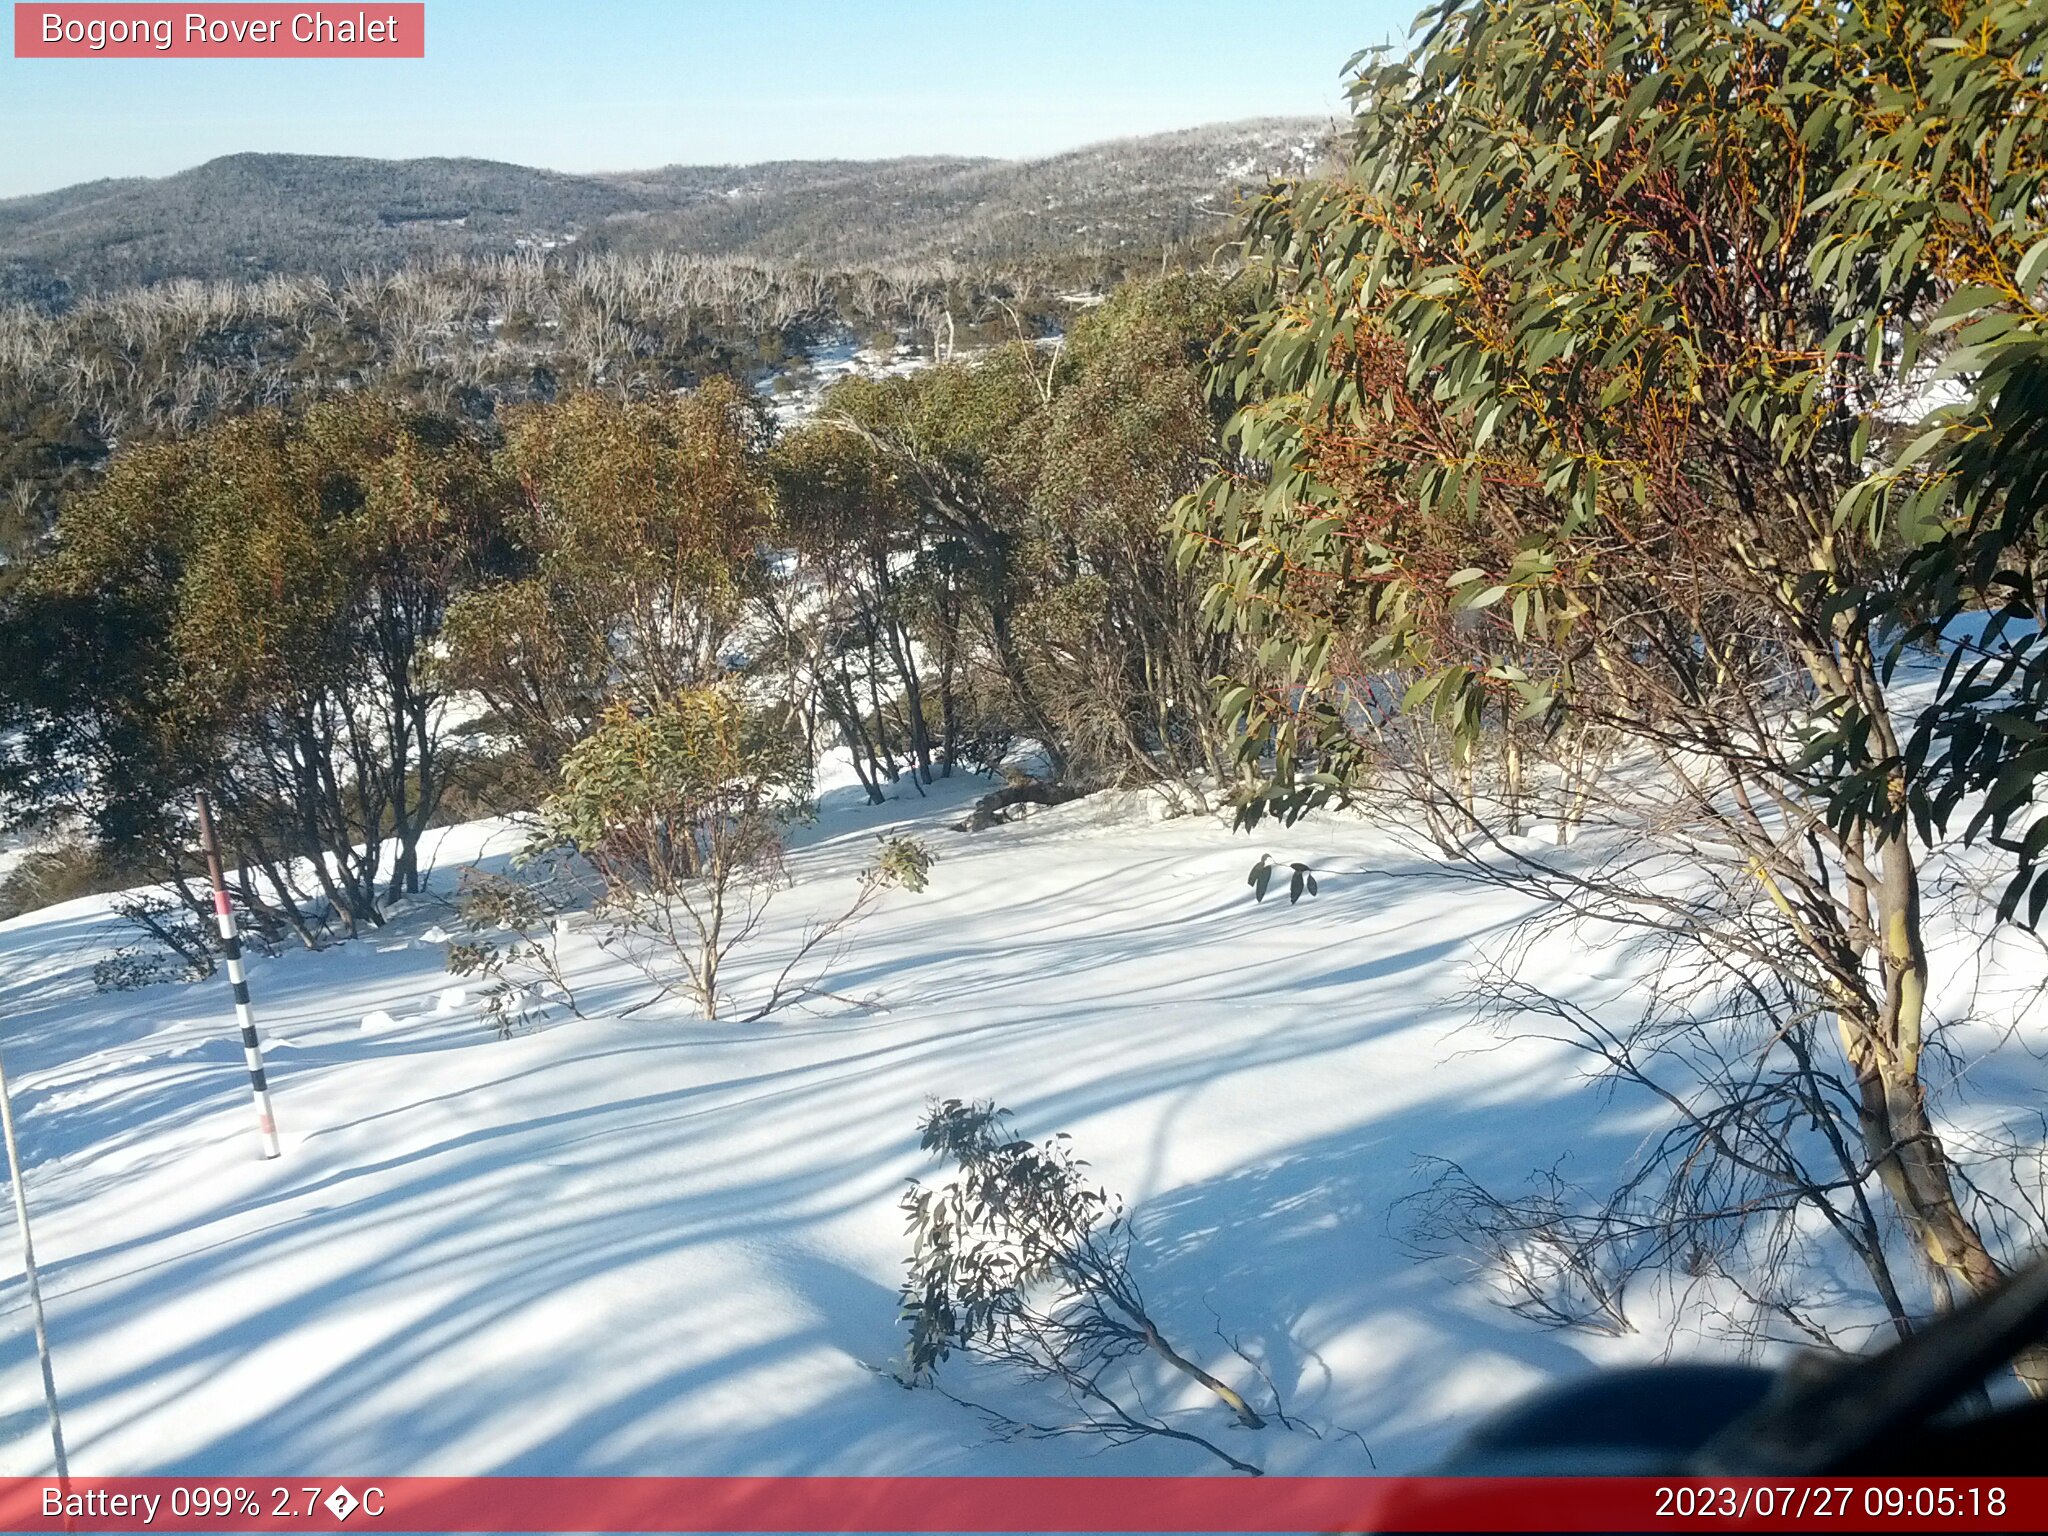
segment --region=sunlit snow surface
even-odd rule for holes
[[[1475,1415],[1548,1377],[1605,1360],[1720,1347],[1660,1327],[1620,1343],[1540,1332],[1506,1314],[1471,1273],[1404,1253],[1394,1202],[1418,1185],[1418,1157],[1445,1157],[1506,1186],[1569,1150],[1574,1171],[1596,1181],[1635,1148],[1655,1117],[1595,1090],[1561,1046],[1473,1033],[1454,1002],[1468,963],[1525,909],[1451,878],[1386,833],[1335,819],[1248,838],[1207,817],[1161,820],[1142,795],[1101,795],[978,835],[946,830],[987,781],[968,780],[871,808],[837,791],[804,839],[764,951],[739,974],[744,991],[814,915],[842,906],[881,829],[913,824],[940,856],[927,894],[892,893],[831,978],[841,1002],[749,1026],[625,1009],[647,988],[579,937],[571,963],[590,1018],[500,1042],[442,969],[446,902],[422,898],[379,934],[329,951],[258,961],[251,970],[286,1150],[261,1162],[224,980],[95,995],[91,962],[123,939],[96,898],[0,925],[0,994],[74,1469],[90,1474],[1165,1472],[1221,1471],[1197,1449],[1163,1442],[1097,1454],[1085,1441],[994,1443],[963,1408],[894,1384],[904,1181],[933,1170],[914,1142],[927,1096],[992,1097],[1014,1109],[1023,1135],[1063,1131],[1136,1216],[1141,1282],[1180,1345],[1233,1375],[1216,1320],[1264,1363],[1295,1414],[1326,1434],[1229,1431],[1212,1405],[1148,1376],[1145,1389],[1271,1471],[1369,1471],[1356,1431],[1386,1471],[1425,1466]],[[4,1470],[32,1473],[48,1459],[21,1283],[4,1283]],[[1596,1005],[1626,990],[1627,974],[1562,944],[1537,953],[1528,979]],[[2039,1099],[2038,1029],[1971,1080],[1982,1115]],[[1260,852],[1314,862],[1323,894],[1299,907],[1251,901],[1244,874]],[[460,866],[517,840],[478,826],[438,837],[434,889],[445,898]],[[1047,1415],[1047,1400],[968,1377],[962,1387]]]

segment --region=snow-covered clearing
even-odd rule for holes
[[[1062,1130],[1135,1213],[1145,1294],[1183,1345],[1234,1371],[1210,1312],[1264,1361],[1298,1417],[1363,1434],[1383,1472],[1424,1466],[1476,1415],[1550,1376],[1666,1349],[1665,1335],[1607,1342],[1538,1331],[1492,1304],[1475,1278],[1404,1254],[1390,1205],[1416,1186],[1418,1156],[1444,1156],[1507,1186],[1566,1151],[1593,1178],[1620,1163],[1653,1122],[1641,1105],[1600,1095],[1563,1046],[1474,1035],[1453,1003],[1469,960],[1524,912],[1516,898],[1451,879],[1370,826],[1328,819],[1248,838],[1206,818],[1155,819],[1141,796],[1105,794],[971,837],[944,829],[985,780],[871,808],[836,792],[792,861],[798,884],[774,908],[776,935],[843,905],[880,829],[913,824],[940,857],[926,894],[895,892],[860,930],[831,983],[847,1002],[747,1026],[635,1013],[646,984],[579,938],[570,965],[591,1017],[500,1042],[442,969],[445,905],[422,898],[383,933],[329,951],[257,961],[252,970],[286,1153],[261,1162],[224,979],[97,996],[90,965],[120,939],[97,897],[0,925],[0,995],[74,1470],[110,1474],[1211,1472],[1222,1469],[1193,1447],[1157,1442],[1099,1454],[1085,1441],[994,1443],[961,1407],[880,1375],[901,1349],[894,1292],[907,1246],[896,1201],[907,1177],[934,1171],[915,1143],[927,1096],[995,1097],[1031,1137]],[[3,1293],[5,1470],[31,1473],[48,1458],[22,1286],[11,1276]],[[1272,1471],[1369,1471],[1355,1439],[1227,1431],[1192,1397],[1188,1411]],[[1593,1004],[1626,991],[1627,974],[1559,943],[1526,978]],[[1244,874],[1259,852],[1313,860],[1323,893],[1298,907],[1251,901]],[[2041,1064],[2020,1047],[2016,1072],[1975,1082],[1988,1112],[2040,1096]],[[436,851],[436,892],[491,845],[492,827],[446,833]]]
[[[803,361],[793,368],[768,372],[755,382],[780,424],[786,427],[807,420],[816,413],[830,387],[847,378],[901,378],[930,365],[931,358],[900,342],[886,352],[861,345],[843,335],[807,347]]]

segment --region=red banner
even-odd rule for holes
[[[885,1532],[1639,1532],[1663,1530],[2048,1531],[2048,1479],[1218,1478],[743,1477],[739,1478],[148,1478],[0,1479],[0,1530],[108,1532]]]
[[[425,3],[381,3],[321,4],[231,3],[227,4],[15,3],[14,50],[17,58],[421,58],[425,57]]]

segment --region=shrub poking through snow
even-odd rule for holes
[[[95,964],[92,977],[97,991],[130,990],[170,980],[188,981],[209,977],[215,969],[214,947],[217,941],[209,923],[204,923],[185,907],[156,891],[126,893],[112,901],[110,911],[138,936],[138,940]]]
[[[939,1387],[934,1373],[955,1353],[1006,1368],[1056,1389],[1078,1418],[1052,1425],[1033,1422],[945,1393],[979,1413],[1002,1437],[1099,1436],[1117,1444],[1157,1436],[1187,1441],[1254,1476],[1261,1471],[1198,1434],[1170,1425],[1142,1396],[1130,1364],[1148,1354],[1212,1394],[1240,1428],[1263,1429],[1268,1421],[1237,1390],[1175,1349],[1152,1319],[1130,1268],[1131,1232],[1121,1201],[1088,1182],[1063,1133],[1040,1145],[1008,1133],[1008,1113],[986,1102],[935,1101],[921,1125],[921,1146],[952,1162],[957,1172],[943,1184],[912,1182],[901,1203],[914,1244],[901,1297],[909,1337],[904,1383]],[[1287,1422],[1276,1404],[1271,1417]]]
[[[883,839],[873,870],[875,878],[884,885],[897,885],[914,893],[923,893],[928,887],[930,870],[936,858],[923,842],[913,837],[898,836]]]
[[[597,729],[566,754],[558,790],[543,807],[543,843],[570,852],[596,880],[597,941],[654,980],[661,996],[682,996],[709,1018],[753,1022],[805,998],[833,997],[823,980],[846,949],[852,929],[892,887],[923,891],[934,858],[922,844],[909,837],[884,838],[876,861],[860,872],[849,904],[804,926],[772,980],[731,985],[735,962],[773,942],[762,930],[769,904],[790,883],[784,858],[786,826],[809,812],[810,767],[803,740],[788,712],[753,708],[729,685],[684,689],[640,711],[621,704],[607,708]]]
[[[95,961],[91,972],[94,989],[99,992],[111,992],[135,990],[170,979],[172,971],[161,955],[151,954],[135,946],[127,946]]]
[[[783,825],[797,813],[810,784],[801,744],[785,719],[750,709],[730,687],[686,688],[642,711],[615,704],[565,758],[559,788],[542,809],[550,838],[585,860],[601,887],[595,910],[611,943],[664,990],[686,995],[709,1018],[716,1018],[727,999],[721,980],[728,957],[757,932],[773,893],[783,882]]]
[[[536,1025],[540,1011],[555,1001],[581,1016],[561,966],[556,908],[535,881],[472,869],[464,873],[457,898],[457,910],[476,936],[449,944],[446,969],[455,976],[483,978],[485,1010],[501,1040]]]

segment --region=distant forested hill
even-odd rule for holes
[[[613,219],[595,235],[623,246],[654,243],[705,253],[794,261],[830,268],[953,260],[977,264],[1032,256],[1145,250],[1223,226],[1238,194],[1312,168],[1326,153],[1332,125],[1308,119],[1266,119],[1109,142],[1033,161],[904,160],[771,166],[741,169],[716,195],[684,198],[681,206]],[[630,180],[654,188],[699,184],[700,171],[682,169]]]
[[[1322,155],[1331,125],[1309,119],[1271,119],[1219,125],[1098,145],[1041,160],[1018,162],[939,157],[865,162],[785,162],[743,167],[677,167],[627,174],[573,175],[470,159],[383,160],[272,154],[235,154],[166,178],[106,180],[0,203],[0,297],[39,300],[177,278],[236,278],[388,268],[415,256],[484,255],[570,243],[635,250],[655,248],[840,267],[1126,252],[1194,238],[1222,222],[1236,194],[1312,166]]]

